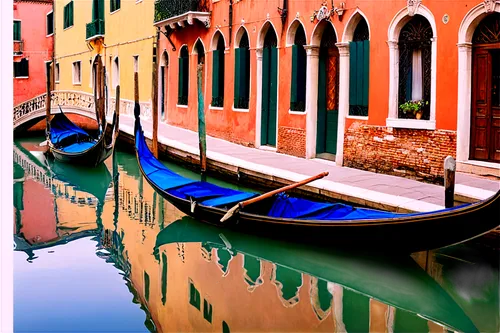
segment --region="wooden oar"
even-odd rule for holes
[[[261,201],[270,197],[276,194],[283,192],[302,186],[311,182],[318,179],[325,177],[330,173],[324,172],[322,173],[304,180],[272,191],[261,195],[255,198],[240,202],[230,209],[228,211],[219,221],[224,222],[232,217],[233,215],[246,206]]]

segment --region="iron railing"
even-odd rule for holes
[[[86,38],[87,40],[92,38],[96,36],[101,36],[105,34],[105,21],[102,19],[97,19],[86,25]]]
[[[204,0],[155,0],[155,17],[154,21],[155,23],[166,19],[184,14],[191,11],[197,11],[204,12],[208,11],[207,5],[205,3],[208,1]]]

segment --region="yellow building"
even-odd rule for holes
[[[154,1],[148,0],[113,0],[109,1],[99,0],[55,0],[55,57],[56,61],[55,78],[55,90],[64,91],[70,91],[85,94],[93,94],[93,82],[94,76],[92,68],[96,63],[97,54],[101,56],[106,69],[108,96],[114,99],[116,85],[121,85],[121,99],[126,103],[131,104],[134,99],[134,70],[138,69],[140,85],[140,100],[143,105],[150,106],[151,100],[153,50],[156,31],[153,25]],[[114,108],[114,102],[110,100],[110,113]],[[128,113],[125,106],[124,113]]]

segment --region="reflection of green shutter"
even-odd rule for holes
[[[204,318],[205,319],[209,322],[212,323],[212,306],[205,298],[204,301],[204,306],[203,310]]]
[[[235,108],[239,108],[240,90],[241,73],[240,62],[240,56],[242,49],[238,47],[235,51],[235,66],[234,87],[234,104]]]
[[[149,301],[150,285],[150,279],[148,273],[144,271],[144,283],[145,297],[146,301]]]
[[[161,257],[162,259],[162,272],[161,283],[162,303],[164,306],[166,302],[167,284],[167,280],[168,266],[167,255],[163,252]]]
[[[342,305],[342,311],[344,324],[347,332],[369,332],[370,318],[370,299],[363,295],[350,290],[343,288]]]
[[[220,55],[221,51],[217,50],[213,50],[213,58],[212,79],[212,100],[213,100],[219,97],[219,75]]]
[[[293,44],[292,49],[292,72],[291,93],[291,103],[294,107],[295,106],[298,100],[298,91],[297,91],[299,83],[298,80],[298,60],[299,62],[298,56],[299,58],[298,51],[298,46]],[[292,106],[291,109],[293,110]]]
[[[200,310],[201,303],[200,294],[192,282],[190,282],[189,290],[190,300],[190,304],[192,305],[199,310]]]
[[[428,321],[416,315],[400,309],[397,309],[395,315],[394,328],[394,332],[397,333],[427,332],[428,330]]]

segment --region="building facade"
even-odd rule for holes
[[[53,38],[54,28],[53,21],[52,0],[14,0],[13,5],[13,48],[14,52],[13,56],[14,74],[13,82],[14,94],[13,106],[15,106],[46,92],[46,64],[52,60],[54,44]]]
[[[59,91],[74,92],[76,97],[82,94],[93,95],[95,83],[95,74],[98,60],[105,66],[106,76],[106,90],[108,94],[108,112],[113,113],[117,85],[121,86],[121,99],[124,104],[133,105],[134,95],[134,71],[139,71],[140,91],[140,101],[145,103],[150,109],[151,99],[153,50],[156,30],[152,24],[154,5],[152,1],[126,1],[114,0],[110,1],[98,0],[87,1],[81,0],[55,0],[55,9],[56,43],[55,66],[55,89]]]
[[[334,160],[336,164],[374,171],[433,180],[442,178],[444,158],[449,155],[457,157],[459,170],[498,173],[500,161],[500,78],[500,0],[471,0],[452,5],[437,0],[418,0],[375,2],[348,0],[344,2],[279,0],[261,1],[206,0],[176,1],[158,0],[155,6],[155,26],[160,28],[158,84],[160,116],[167,123],[197,131],[197,70],[201,67],[207,134],[241,144],[306,158],[319,158]]]

